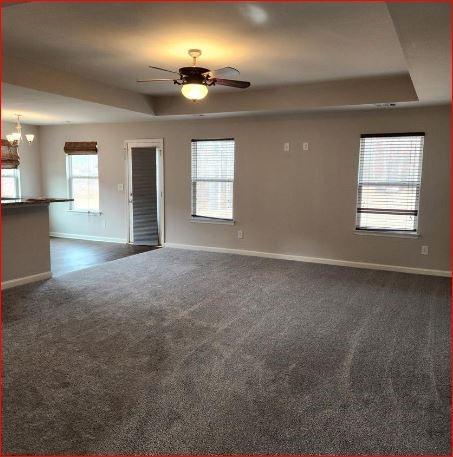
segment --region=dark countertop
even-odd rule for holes
[[[73,199],[63,198],[29,198],[13,199],[7,198],[1,200],[1,208],[15,208],[31,206],[46,206],[51,203],[60,202],[66,202],[73,201]]]

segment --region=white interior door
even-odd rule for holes
[[[128,198],[127,202],[128,208],[128,234],[129,242],[135,244],[156,246],[164,243],[163,234],[164,211],[163,200],[163,155],[162,140],[137,140],[127,142],[127,167],[128,181],[127,192]]]

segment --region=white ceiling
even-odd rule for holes
[[[417,90],[419,99],[423,103],[444,103],[451,100],[451,19],[450,4],[442,3],[401,3],[397,2],[389,4],[388,8],[394,23],[405,57],[412,80]]]
[[[310,109],[339,109],[368,108],[375,104],[391,102],[415,104],[449,103],[450,99],[450,5],[429,3],[341,2],[319,2],[301,3],[194,3],[185,2],[151,3],[17,2],[2,10],[3,44],[4,49],[2,119],[13,120],[15,112],[22,114],[24,123],[47,124],[135,121],[162,118],[257,113],[300,112]],[[245,91],[215,86],[205,101],[195,105],[181,99],[179,88],[171,83],[138,84],[135,79],[169,76],[147,66],[154,65],[175,70],[191,63],[186,51],[190,48],[202,48],[203,54],[198,64],[212,69],[228,65],[240,69],[242,79],[251,81],[253,86]],[[287,97],[274,97],[284,90]],[[233,90],[235,95],[219,93]]]
[[[120,122],[151,120],[152,116],[132,111],[58,95],[3,83],[2,88],[2,121],[16,121],[16,114],[21,114],[21,122],[25,124],[44,125],[71,123],[97,123]]]
[[[5,54],[45,65],[122,88],[149,94],[178,93],[178,88],[171,83],[137,84],[135,79],[153,77],[166,77],[165,73],[149,69],[148,64],[174,69],[192,64],[186,52],[190,48],[200,48],[203,52],[199,65],[215,68],[227,65],[237,67],[241,72],[241,79],[250,80],[255,88],[269,86],[370,76],[389,75],[408,72],[400,45],[385,3],[247,3],[92,3],[60,3],[33,2],[13,6],[3,10],[3,42]],[[224,89],[216,87],[215,92]]]

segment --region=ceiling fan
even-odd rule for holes
[[[181,91],[185,97],[195,102],[204,98],[208,92],[208,87],[216,85],[220,85],[244,89],[250,87],[250,82],[231,79],[224,79],[221,77],[234,77],[239,75],[239,71],[232,67],[225,67],[212,71],[209,69],[196,66],[196,60],[201,54],[201,50],[197,49],[191,49],[187,52],[193,60],[193,66],[180,68],[177,72],[154,66],[149,67],[179,76],[176,78],[161,78],[155,79],[137,80],[137,82],[142,83],[160,81],[173,81],[173,83],[182,86]]]

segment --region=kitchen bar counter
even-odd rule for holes
[[[1,203],[2,215],[2,288],[13,287],[35,281],[49,279],[51,276],[50,255],[49,220],[49,204],[52,203],[73,201],[69,199],[42,198],[31,198],[27,199],[2,199]]]
[[[1,205],[2,209],[5,208],[14,208],[19,207],[43,205],[47,205],[51,203],[62,202],[66,202],[73,201],[73,199],[59,198],[21,198],[19,199],[7,198],[1,200]]]

